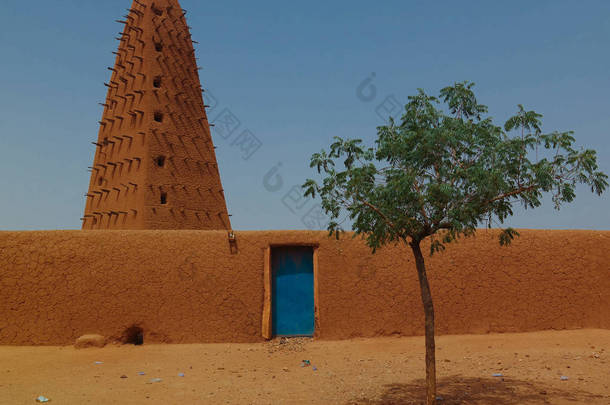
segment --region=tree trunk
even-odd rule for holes
[[[425,314],[425,334],[426,356],[426,382],[427,386],[426,405],[432,405],[436,404],[436,378],[435,355],[435,340],[434,311],[433,302],[427,277],[426,272],[423,254],[422,254],[419,241],[414,241],[410,243],[415,259],[419,279],[421,295]]]

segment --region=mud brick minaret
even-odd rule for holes
[[[193,45],[183,10],[177,0],[135,0],[124,19],[120,21],[125,27],[120,35],[115,64],[110,70],[112,76],[106,85],[108,89],[95,152],[82,229],[231,229],[230,223],[205,107]]]

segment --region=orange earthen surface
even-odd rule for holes
[[[33,405],[36,397],[43,394],[55,404],[109,404],[132,405],[216,404],[247,405],[305,404],[328,405],[421,405],[425,403],[424,337],[377,338],[334,341],[312,341],[308,339],[276,340],[265,343],[120,346],[80,350],[69,347],[0,347],[0,404]],[[610,405],[610,330],[547,331],[517,334],[461,335],[437,337],[437,395],[442,397],[441,405]],[[301,367],[302,359],[310,359],[311,367]],[[151,383],[152,378],[160,378],[159,382]]]
[[[265,253],[270,246],[301,244],[316,246],[316,336],[323,339],[422,334],[423,318],[416,273],[410,251],[400,246],[384,248],[373,256],[362,241],[347,235],[338,241],[328,237],[326,232],[292,231],[236,232],[236,244],[230,244],[225,231],[57,231],[53,232],[0,232],[0,345],[68,345],[84,334],[99,334],[111,340],[121,340],[129,327],[137,326],[143,329],[145,343],[253,342],[262,341]],[[457,334],[530,331],[550,329],[594,328],[610,329],[610,231],[540,231],[524,230],[511,247],[500,248],[494,231],[479,231],[478,236],[449,246],[447,251],[428,259],[429,275],[437,313],[437,329],[440,334]]]
[[[83,220],[83,229],[231,229],[217,162],[205,108],[193,44],[183,11],[177,0],[136,0],[122,22],[125,28],[120,34],[115,65],[110,68],[111,73],[102,119],[96,145],[96,150]]]

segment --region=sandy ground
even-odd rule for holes
[[[53,404],[363,404],[420,404],[424,391],[422,380],[424,375],[423,338],[380,338],[333,342],[301,340],[276,341],[260,344],[226,344],[111,346],[101,349],[76,350],[70,347],[0,347],[0,404],[34,404],[37,397],[43,395],[51,399]],[[610,404],[610,330],[579,330],[570,331],[472,336],[444,336],[437,339],[437,352],[440,404]],[[302,360],[310,360],[311,366],[301,367]]]

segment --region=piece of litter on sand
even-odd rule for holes
[[[99,361],[95,361],[94,364],[99,365],[103,364],[103,362]]]
[[[150,380],[150,383],[155,383],[162,382],[162,379],[160,378],[154,378]]]
[[[138,375],[142,376],[146,374],[146,373],[141,371],[137,373],[139,374]]]
[[[313,366],[312,370],[315,371],[317,371],[317,367],[315,366]]]
[[[120,379],[121,378],[122,379],[126,379],[129,378],[125,375],[121,375]]]
[[[495,373],[491,375],[494,377],[503,377],[503,374],[501,373]]]
[[[50,402],[50,399],[43,396],[38,396],[40,397],[36,398],[36,402],[39,403],[45,403]]]
[[[185,377],[185,374],[183,373],[179,373],[178,376],[181,377]]]
[[[311,365],[311,364],[310,360],[302,360],[301,367],[307,367]]]
[[[569,378],[566,376],[561,376],[560,379],[562,381],[567,381]]]

